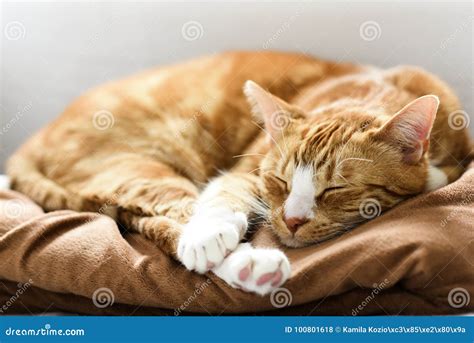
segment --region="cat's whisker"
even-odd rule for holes
[[[344,146],[340,149],[340,153],[341,155],[344,150],[345,150],[347,146],[351,141],[354,137],[355,136],[351,136],[343,145]],[[335,164],[339,165],[340,161],[340,156],[339,154],[336,158],[336,162],[338,162]]]
[[[248,156],[265,156],[265,154],[255,153],[250,153],[246,154],[235,155],[231,158],[247,157]]]
[[[335,175],[341,178],[347,183],[349,183],[349,182],[343,175],[338,172],[337,171]]]
[[[281,158],[284,159],[284,155],[282,150],[278,143],[276,141],[270,134],[270,133],[263,128],[257,123],[254,121],[252,121],[252,123],[265,133],[275,144],[275,145],[278,149],[280,153]]]
[[[247,174],[251,174],[256,171],[262,169],[261,167],[258,167],[248,172]]]
[[[286,150],[284,151],[288,152],[289,150],[286,139],[286,137],[285,137],[283,129],[281,129],[281,133],[283,140],[283,141],[285,145]]]
[[[338,169],[342,163],[352,160],[362,161],[369,162],[373,163],[374,161],[370,159],[360,158],[353,157],[349,158],[346,158],[338,163],[336,166],[336,169]]]

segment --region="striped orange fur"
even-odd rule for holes
[[[375,68],[324,61],[300,54],[269,52],[228,52],[153,70],[91,90],[76,100],[53,122],[25,143],[9,160],[8,171],[14,188],[26,194],[47,210],[70,209],[81,211],[103,211],[134,230],[141,232],[175,257],[183,227],[195,211],[195,201],[211,179],[218,177],[219,189],[204,201],[219,208],[223,203],[231,210],[269,221],[284,244],[297,247],[332,237],[366,220],[360,213],[363,200],[375,199],[382,212],[402,201],[429,189],[430,168],[435,167],[452,182],[463,172],[470,150],[467,130],[453,130],[448,124],[449,114],[462,108],[451,89],[435,76],[419,68],[404,66],[383,70]],[[314,190],[313,216],[293,234],[284,222],[285,204],[292,189],[293,175],[298,165],[312,166]],[[436,112],[434,96],[401,114],[398,122],[389,123],[407,104],[427,94],[439,97],[439,107]],[[407,128],[402,125],[418,125],[413,132],[429,139],[405,137]],[[420,107],[420,123],[411,123],[413,112]],[[427,123],[424,112],[434,111],[432,123]],[[249,83],[246,97],[242,89],[248,79],[256,83]]]

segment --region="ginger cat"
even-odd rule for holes
[[[419,68],[406,66],[382,70],[376,68],[329,62],[298,54],[269,52],[229,52],[198,59],[187,63],[151,70],[124,80],[107,84],[87,93],[71,104],[60,117],[25,143],[10,159],[7,168],[14,188],[26,194],[47,210],[68,209],[106,213],[131,229],[140,232],[192,270],[202,273],[211,270],[232,286],[263,295],[284,283],[290,274],[290,265],[285,255],[277,249],[258,249],[241,242],[249,228],[263,221],[269,222],[283,244],[292,247],[299,247],[333,237],[371,218],[365,211],[364,204],[369,201],[378,214],[415,195],[441,187],[458,178],[464,170],[471,147],[467,131],[450,128],[448,115],[460,109],[460,104],[450,88],[436,77]]]

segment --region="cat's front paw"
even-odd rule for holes
[[[225,257],[237,247],[247,228],[247,219],[244,213],[239,212],[235,213],[230,211],[213,211],[205,213],[198,213],[190,219],[189,223],[185,225],[183,232],[179,240],[177,254],[180,261],[190,270],[194,270],[200,273],[204,273],[212,268],[221,264]]]
[[[251,247],[249,243],[242,243],[236,250],[227,257],[221,265],[213,269],[214,273],[225,281],[234,288],[238,288],[248,292],[253,292],[263,296],[282,285],[287,280],[290,275],[290,264],[288,259],[283,252],[277,249],[260,249]]]

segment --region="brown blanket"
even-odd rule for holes
[[[166,256],[149,241],[134,233],[121,233],[114,220],[97,214],[60,211],[45,214],[41,209],[21,194],[11,191],[0,191],[0,280],[0,313],[11,314],[20,312],[67,311],[82,314],[110,314],[131,315],[200,313],[205,314],[260,313],[273,314],[327,315],[340,314],[353,315],[384,314],[442,314],[467,312],[474,309],[474,261],[474,163],[460,180],[437,191],[414,198],[366,224],[336,239],[303,249],[285,249],[292,263],[292,276],[280,291],[271,296],[261,297],[231,288],[213,275],[200,275],[189,272],[177,262]],[[275,239],[268,229],[262,229],[252,239],[256,246],[277,246]]]

